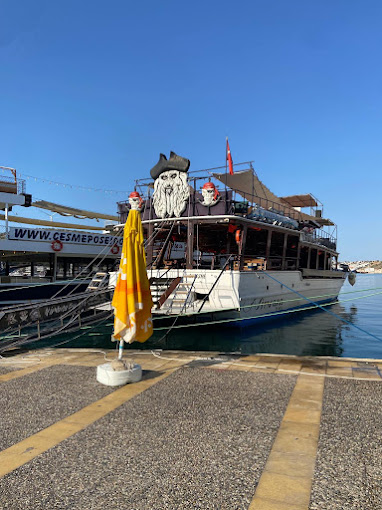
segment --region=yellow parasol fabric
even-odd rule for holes
[[[128,343],[136,341],[145,342],[153,333],[151,310],[153,303],[150,290],[150,286],[146,270],[146,258],[144,248],[143,230],[139,210],[130,210],[124,229],[124,235],[120,266],[112,303],[115,310],[114,329],[113,337]]]

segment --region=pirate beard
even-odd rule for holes
[[[154,185],[153,205],[156,215],[161,218],[170,217],[172,216],[179,217],[185,209],[189,195],[189,191],[187,181],[187,173],[172,170],[164,172],[155,180]],[[160,178],[163,176],[168,177],[167,179]]]

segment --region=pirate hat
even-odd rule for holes
[[[168,161],[165,155],[161,153],[159,159],[158,163],[151,169],[150,174],[153,179],[157,179],[161,173],[170,170],[175,170],[183,172],[187,172],[190,166],[190,162],[189,160],[178,155],[171,151],[170,153],[170,157]]]

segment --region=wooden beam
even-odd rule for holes
[[[243,228],[241,236],[241,240],[239,248],[240,263],[239,266],[240,270],[243,270],[244,264],[244,257],[246,245],[247,234],[248,226],[245,224]]]
[[[194,240],[194,224],[193,220],[188,222],[187,237],[187,243],[186,264],[186,268],[188,269],[192,269],[193,267],[193,262]]]
[[[147,238],[147,239],[151,239],[150,240],[146,247],[146,263],[149,267],[152,263],[153,257],[153,251],[154,239],[152,238],[154,229],[154,225],[153,223],[149,223],[147,233],[148,231]]]
[[[286,252],[287,248],[288,234],[284,234],[283,247],[282,258],[282,262],[281,266],[282,270],[285,270],[286,268]]]
[[[55,228],[55,227],[72,229],[81,230],[95,230],[100,231],[105,230],[103,226],[91,226],[80,224],[72,224],[53,221],[36,219],[29,218],[10,215],[9,214],[8,219],[11,222],[30,224],[32,225],[47,226],[51,228]],[[0,220],[4,220],[5,216],[0,213]]]
[[[269,229],[268,232],[266,247],[266,260],[268,261],[270,256],[270,252],[272,237],[272,230]]]

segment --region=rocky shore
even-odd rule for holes
[[[352,271],[356,271],[358,273],[382,273],[382,261],[378,260],[368,261],[363,260],[361,261],[346,261],[343,263],[348,265],[350,270]]]

